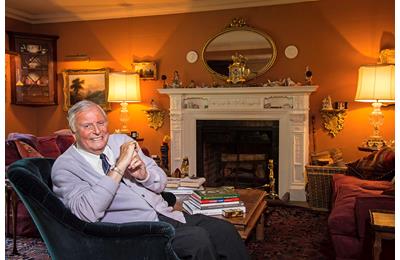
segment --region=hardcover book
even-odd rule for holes
[[[234,206],[221,208],[211,209],[199,209],[192,204],[188,201],[184,201],[182,207],[183,205],[183,209],[188,213],[193,215],[194,214],[214,215],[222,215],[222,211],[228,209],[238,209],[243,211],[244,214],[246,211],[246,209],[244,205]]]
[[[206,200],[231,198],[238,198],[239,194],[235,191],[233,187],[229,186],[221,186],[223,187],[213,188],[206,188],[205,190],[201,191],[194,191],[193,195],[197,197],[201,200]]]

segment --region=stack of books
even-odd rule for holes
[[[190,214],[218,215],[222,215],[224,211],[235,210],[242,211],[244,214],[246,211],[243,201],[240,201],[240,197],[238,193],[236,193],[233,187],[228,187],[225,186],[217,188],[208,188],[204,190],[196,190],[191,194],[189,199],[184,201],[182,206],[185,211]]]
[[[167,182],[167,184],[165,190],[173,193],[176,195],[188,195],[192,194],[194,190],[204,190],[203,184],[206,180],[202,177],[190,177],[180,178],[168,177]]]

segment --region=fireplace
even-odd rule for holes
[[[278,160],[279,138],[279,121],[275,120],[196,120],[196,163],[197,161],[196,170],[197,176],[205,177],[207,186],[213,186],[230,185],[238,188],[259,187],[269,182],[268,160],[274,160],[275,185],[278,187],[279,177]]]
[[[278,181],[276,185],[280,198],[288,191],[292,200],[305,201],[305,192],[304,167],[308,161],[309,123],[309,95],[316,90],[318,86],[296,86],[294,87],[249,87],[215,88],[183,88],[159,89],[159,93],[169,95],[170,99],[171,171],[179,168],[183,158],[187,156],[190,164],[190,172],[200,176],[203,175],[207,177],[207,182],[217,185],[235,181],[234,171],[240,171],[243,179],[236,179],[236,184],[243,181],[243,185],[255,186],[259,180],[260,185],[265,184],[262,169],[266,166],[254,162],[246,165],[240,161],[267,161],[271,156],[274,161],[274,170]],[[243,147],[241,142],[250,142],[252,137],[260,142],[267,137],[275,140],[270,144],[265,140],[265,146],[260,145],[258,149],[251,146]],[[224,131],[214,132],[214,126],[221,123]],[[253,174],[256,178],[244,181],[246,174]],[[224,140],[226,138],[239,141],[229,145]],[[207,140],[199,148],[198,138]],[[209,172],[215,173],[215,177],[209,176]],[[239,126],[244,122],[247,127]],[[248,140],[240,139],[248,136]],[[219,147],[217,142],[223,142]],[[240,149],[239,155],[235,149]],[[210,136],[204,138],[205,133]],[[199,162],[205,160],[206,164]],[[277,146],[277,150],[271,147]]]

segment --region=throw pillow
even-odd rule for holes
[[[35,149],[30,145],[20,140],[15,140],[14,142],[21,157],[22,158],[30,158],[37,157],[41,158],[44,156],[41,154]]]
[[[382,195],[395,196],[395,190],[394,186],[390,188],[383,191],[382,194]]]
[[[5,164],[8,165],[20,159],[21,159],[14,141],[7,140],[5,143]]]
[[[38,137],[38,143],[37,148],[40,153],[45,157],[52,158],[56,158],[61,155],[60,149],[58,147],[56,140],[56,136],[47,136],[45,137]]]
[[[394,177],[395,171],[395,154],[393,150],[389,147],[384,147],[384,148],[356,161],[346,164],[348,168],[347,175],[355,176],[362,179],[369,180],[390,180]]]

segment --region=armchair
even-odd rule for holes
[[[80,220],[68,210],[52,191],[52,186],[50,174],[54,159],[42,158],[26,158],[11,164],[7,171],[8,178],[15,191],[21,199],[32,217],[46,245],[52,259],[153,259],[179,259],[171,247],[171,241],[176,230],[169,224],[164,222],[136,222],[120,224],[106,223],[90,223]]]

